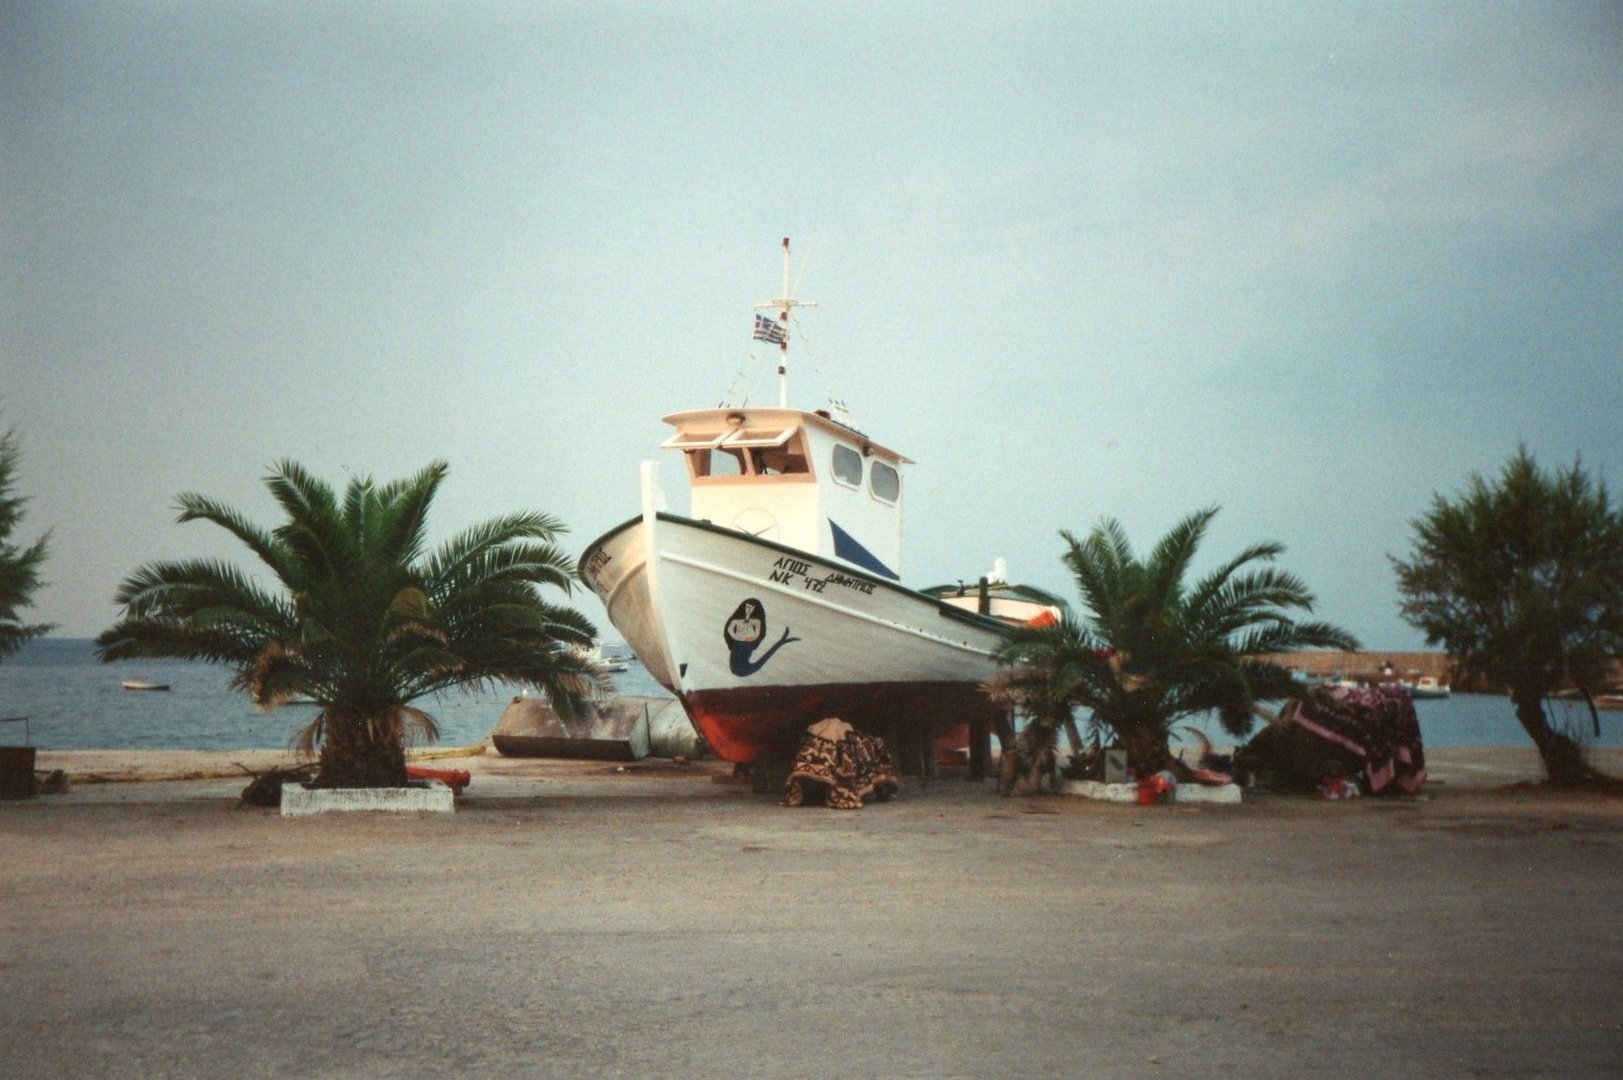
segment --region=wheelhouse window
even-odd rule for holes
[[[900,482],[898,471],[889,464],[875,460],[870,470],[870,492],[876,498],[887,503],[895,503],[899,497]]]
[[[796,440],[793,444],[777,447],[760,448],[750,451],[754,472],[759,475],[783,475],[806,474],[810,472],[809,464],[806,456]]]
[[[738,450],[708,449],[692,450],[686,452],[690,468],[690,475],[695,478],[724,477],[733,477],[745,475],[746,467],[744,452]]]
[[[832,457],[833,475],[838,482],[853,487],[860,487],[863,479],[863,464],[861,456],[854,450],[845,445],[835,444]]]
[[[795,476],[809,480],[812,471],[805,449],[804,436],[798,427],[776,428],[739,427],[720,431],[680,432],[662,444],[664,448],[682,450],[688,463],[690,476],[696,480],[713,478]]]

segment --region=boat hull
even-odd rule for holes
[[[936,731],[997,715],[978,684],[995,669],[991,657],[1006,632],[1000,624],[891,582],[745,533],[650,509],[592,544],[581,559],[581,577],[604,602],[609,618],[653,677],[676,696],[715,754],[730,762],[790,757],[807,726],[831,715],[892,739],[920,731]]]

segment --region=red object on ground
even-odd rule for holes
[[[1139,781],[1136,791],[1137,804],[1147,806],[1169,801],[1175,789],[1175,784],[1159,773]]]
[[[408,765],[406,771],[408,778],[438,780],[447,784],[452,790],[454,795],[459,795],[471,782],[471,773],[466,770],[446,769]]]

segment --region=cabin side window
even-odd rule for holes
[[[874,461],[870,471],[870,492],[876,498],[887,503],[895,503],[899,497],[900,484],[898,470],[881,461]]]
[[[863,479],[863,464],[861,456],[848,446],[837,444],[833,447],[832,465],[834,478],[840,483],[854,487],[860,487]]]

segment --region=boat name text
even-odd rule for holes
[[[807,591],[823,593],[830,584],[867,595],[873,594],[875,584],[838,571],[829,570],[820,577],[813,575],[813,567],[807,562],[784,556],[777,559],[769,576],[769,580],[779,583],[790,584],[798,583]]]

